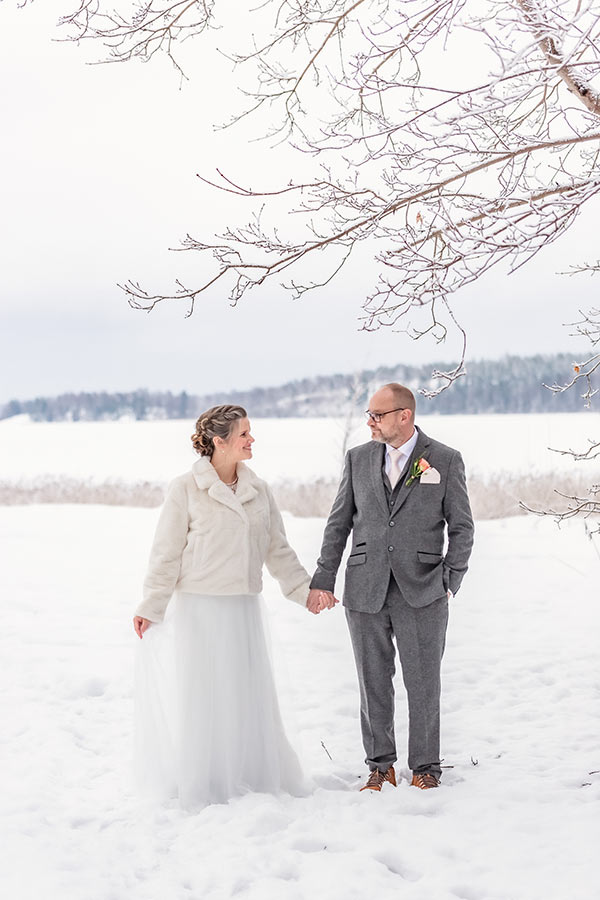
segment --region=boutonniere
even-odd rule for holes
[[[421,457],[413,462],[409,476],[405,483],[407,487],[409,486],[426,471],[431,468],[430,464],[425,458]]]

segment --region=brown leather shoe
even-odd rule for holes
[[[367,781],[360,789],[360,791],[368,790],[381,791],[382,787],[385,782],[388,782],[396,788],[396,779],[394,767],[390,766],[386,772],[384,773],[378,769],[372,770]]]
[[[429,789],[438,787],[440,783],[440,779],[430,773],[414,773],[412,779],[411,786],[415,786],[421,789]]]

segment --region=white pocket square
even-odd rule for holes
[[[420,482],[423,484],[439,484],[441,480],[440,472],[434,467],[429,467],[420,477]]]

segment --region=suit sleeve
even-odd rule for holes
[[[267,487],[270,511],[270,542],[268,551],[265,559],[265,563],[270,574],[279,582],[282,593],[289,599],[306,607],[308,595],[310,578],[307,572],[301,564],[295,552],[289,544],[287,538],[281,514],[270,489]]]
[[[333,592],[335,587],[336,576],[349,534],[352,528],[356,509],[352,484],[352,465],[350,451],[346,456],[344,470],[337,494],[326,524],[320,554],[315,572],[311,581],[310,587]]]
[[[136,610],[135,615],[144,617],[155,623],[163,620],[166,609],[175,588],[179,576],[183,551],[186,545],[189,526],[186,491],[180,481],[175,481],[170,485],[158,520],[143,588],[143,600]]]
[[[463,578],[468,568],[468,563],[473,545],[474,525],[467,490],[464,464],[460,453],[455,452],[450,463],[448,474],[448,484],[444,501],[444,515],[447,523],[448,539],[448,547],[444,562],[444,586],[454,594],[458,592]]]

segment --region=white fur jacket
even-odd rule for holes
[[[287,541],[282,518],[268,485],[243,463],[237,465],[238,483],[235,494],[220,480],[208,457],[200,457],[189,472],[174,479],[170,484],[157,526],[144,585],[144,599],[134,613],[153,622],[161,622],[175,588],[187,592],[218,595],[255,594],[261,592],[263,563],[278,581],[285,596],[305,606],[307,601],[310,578]]]

